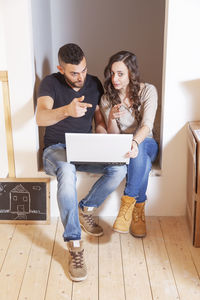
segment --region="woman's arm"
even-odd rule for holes
[[[144,94],[145,99],[143,103],[144,109],[142,119],[141,126],[137,131],[133,138],[132,146],[132,150],[128,153],[128,157],[132,157],[133,158],[137,156],[138,154],[138,147],[140,143],[144,141],[144,140],[152,130],[155,117],[157,108],[157,101],[158,97],[156,88],[152,85],[148,85],[148,87],[145,91],[145,96]]]
[[[132,142],[131,149],[132,150],[127,153],[127,157],[129,157],[133,158],[137,157],[139,150],[139,144],[143,142],[144,140],[148,135],[150,131],[149,127],[145,125],[141,127],[140,127],[137,132],[134,136]]]
[[[119,134],[120,132],[120,130],[117,123],[117,119],[121,117],[121,116],[125,114],[125,112],[124,111],[120,111],[120,108],[122,104],[118,104],[114,106],[113,106],[110,111],[108,119],[108,127],[107,129],[108,133],[115,133]]]
[[[144,140],[148,135],[150,131],[149,127],[145,125],[141,127],[140,127],[134,136],[133,139],[134,140],[139,144],[144,141]]]

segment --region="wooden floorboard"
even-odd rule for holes
[[[84,282],[72,283],[68,274],[68,251],[62,237],[63,227],[60,220],[52,220],[51,225],[20,225],[0,224],[0,300],[106,300],[110,299],[119,300],[166,300],[180,299],[185,300],[200,300],[200,248],[193,248],[185,217],[147,217],[147,237],[138,240],[129,234],[120,234],[112,231],[113,218],[105,218],[98,221],[104,229],[104,237],[90,237],[83,233],[82,237],[84,244],[88,269],[88,277]]]
[[[179,297],[176,285],[171,267],[170,262],[165,245],[160,225],[157,218],[147,218],[147,228],[148,232],[146,237],[143,240],[144,248],[146,259],[147,267],[149,275],[149,279],[151,287],[153,298],[154,299],[170,300],[179,299]]]
[[[120,234],[112,230],[112,226],[113,220],[109,218],[104,218],[104,220],[100,219],[100,223],[99,224],[103,227],[104,231],[104,235],[99,238],[99,300],[104,300],[111,299],[120,300],[125,299],[124,282],[121,253],[120,242]]]
[[[22,300],[26,299],[31,300],[44,300],[48,278],[50,265],[56,230],[57,220],[53,220],[49,226],[33,225],[34,235],[32,245],[24,276],[19,295],[18,300]]]
[[[5,260],[0,273],[0,284],[1,300],[17,300],[19,295],[25,272],[32,244],[32,240],[34,235],[34,230],[33,226],[23,225],[17,225],[13,237],[9,246]]]
[[[184,300],[188,300],[190,299],[195,300],[200,299],[200,281],[188,247],[188,242],[187,237],[182,230],[180,223],[180,219],[171,217],[161,218],[160,220],[163,233],[168,254],[173,272],[176,282],[177,287],[180,297],[180,299]]]
[[[5,224],[1,224],[0,227],[0,271],[1,269],[6,256],[8,249],[14,233],[15,227],[15,225]]]
[[[71,300],[72,290],[72,283],[70,279],[69,278],[67,264],[68,258],[68,254],[67,249],[62,237],[63,233],[63,227],[61,222],[59,221],[58,223],[53,252],[50,270],[48,283],[46,291],[46,295],[45,300]]]
[[[193,262],[197,271],[198,275],[199,279],[200,277],[200,248],[197,248],[192,245],[192,240],[190,236],[189,237],[189,232],[187,224],[187,221],[185,217],[181,217],[180,219],[179,217],[181,231],[182,231],[184,236],[185,236],[186,241],[191,254]]]
[[[124,280],[126,300],[139,299],[148,300],[152,299],[151,289],[149,279],[148,271],[146,266],[146,262],[143,244],[143,239],[136,239],[130,234],[120,234],[121,243],[122,257]]]

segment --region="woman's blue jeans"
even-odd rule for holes
[[[115,190],[126,175],[127,170],[126,165],[118,166],[97,164],[93,165],[87,164],[72,164],[66,162],[66,151],[65,144],[56,144],[45,149],[43,155],[43,163],[45,172],[49,175],[56,176],[58,185],[57,192],[57,200],[61,218],[64,228],[64,233],[63,235],[64,241],[75,240],[81,239],[81,230],[79,220],[78,206],[76,184],[77,177],[76,176],[76,171],[91,172],[89,173],[103,174],[92,187],[87,196],[79,202],[79,206],[82,207],[86,206],[89,207],[99,207],[110,193],[111,193]]]
[[[128,167],[126,182],[125,190],[124,191],[124,195],[127,195],[135,198],[137,202],[144,202],[146,199],[146,192],[148,183],[149,173],[151,169],[152,165],[152,162],[156,159],[158,152],[158,145],[156,141],[152,138],[146,138],[139,146],[139,152],[137,157],[135,158],[131,158]]]

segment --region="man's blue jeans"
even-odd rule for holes
[[[152,162],[156,159],[158,152],[158,145],[156,141],[152,138],[146,138],[139,146],[139,152],[137,157],[135,158],[131,158],[128,167],[126,182],[126,186],[125,188],[124,195],[127,195],[135,198],[137,202],[144,202],[146,199],[146,192],[148,183],[149,173],[151,169],[152,165]]]
[[[82,165],[67,163],[66,160],[66,153],[65,144],[60,144],[50,146],[44,150],[43,157],[43,163],[45,172],[49,175],[56,176],[58,184],[57,193],[57,199],[61,218],[64,228],[64,233],[63,235],[64,241],[75,240],[81,239],[81,230],[79,221],[78,206],[76,186],[76,171],[91,172],[89,173],[103,174],[93,186],[86,197],[80,201],[79,206],[82,207],[86,206],[89,207],[99,207],[110,193],[111,193],[115,190],[126,175],[127,169],[126,165],[122,166],[105,165],[97,164],[99,165],[80,164]]]

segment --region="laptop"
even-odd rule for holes
[[[90,133],[92,134],[76,133],[65,133],[66,145],[66,150],[67,162],[80,164],[83,163],[88,164],[86,163],[118,164],[129,164],[129,158],[125,157],[125,155],[131,148],[132,138],[133,138],[132,134],[98,134]]]

